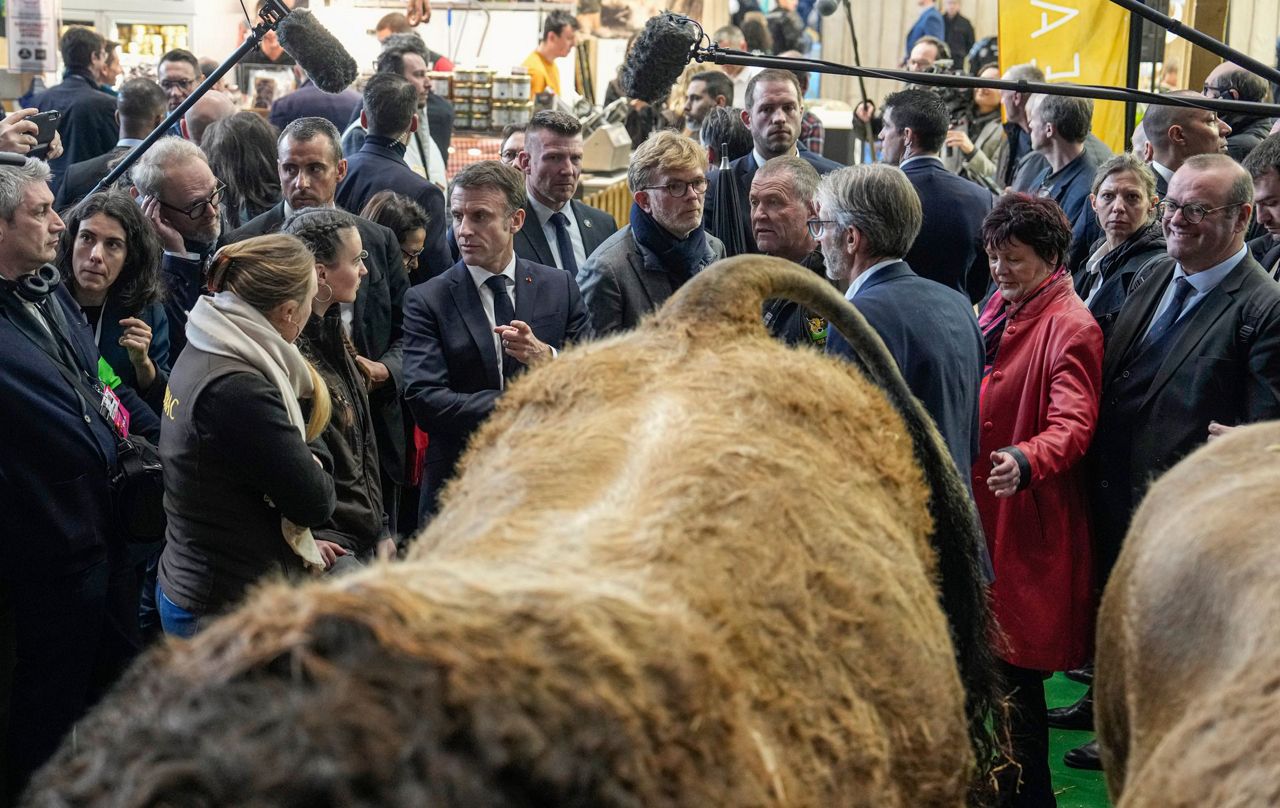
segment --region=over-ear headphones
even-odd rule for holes
[[[32,303],[38,303],[53,293],[62,282],[63,278],[58,268],[51,264],[46,263],[34,271],[23,275],[12,281],[0,279],[0,289],[11,289],[19,298]]]

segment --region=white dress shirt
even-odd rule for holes
[[[503,376],[503,361],[504,351],[501,338],[494,330],[500,324],[495,321],[494,293],[485,282],[495,275],[487,269],[470,265],[465,265],[477,289],[487,320],[492,337],[494,351],[502,387],[505,388],[505,380]],[[515,306],[515,275],[516,257],[513,253],[509,262],[500,274],[506,278],[506,288],[514,312]]]
[[[557,268],[566,269],[561,256],[555,226],[551,221],[552,214],[558,212],[542,204],[530,192],[528,199],[553,255]],[[579,269],[586,263],[587,257],[580,229],[570,203],[566,202],[558,211],[564,214],[568,222],[567,230],[573,250],[576,265]],[[532,225],[526,221],[525,227]]]

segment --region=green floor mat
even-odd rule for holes
[[[1103,772],[1077,770],[1065,766],[1062,761],[1063,753],[1093,738],[1092,733],[1050,729],[1050,765],[1053,784],[1059,808],[1110,808]],[[1074,703],[1084,692],[1085,686],[1069,680],[1059,672],[1045,682],[1046,699],[1049,709]]]

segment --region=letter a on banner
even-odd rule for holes
[[[1108,0],[999,0],[999,35],[1001,72],[1017,64],[1034,63],[1043,71],[1048,82],[1124,86],[1127,60],[1129,12]],[[1124,108],[1121,102],[1094,101],[1093,132],[1115,152],[1123,149]]]

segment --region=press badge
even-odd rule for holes
[[[101,414],[112,424],[118,438],[125,438],[129,435],[130,416],[128,411],[112,388],[102,383],[102,396],[100,404]]]

